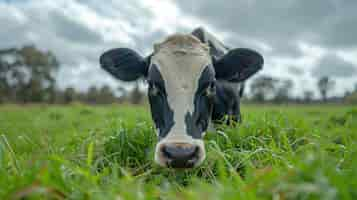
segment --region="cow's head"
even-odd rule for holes
[[[197,166],[204,160],[205,156],[204,144],[202,138],[206,130],[211,117],[215,92],[215,88],[216,80],[228,80],[243,81],[260,69],[263,63],[263,58],[257,53],[251,50],[245,49],[239,49],[231,50],[219,60],[212,60],[209,51],[209,47],[191,35],[173,35],[163,42],[154,46],[154,53],[146,58],[141,57],[138,53],[130,49],[123,48],[113,49],[104,53],[100,58],[100,63],[103,68],[119,79],[125,81],[133,81],[143,76],[148,81],[148,94],[152,117],[156,128],[159,141],[156,146],[155,157],[155,161],[162,166],[170,166],[176,168],[187,168]]]

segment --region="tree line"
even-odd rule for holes
[[[145,102],[145,91],[141,90],[137,81],[135,84],[134,89],[130,90],[120,87],[114,90],[107,85],[100,87],[92,86],[86,91],[77,91],[74,87],[70,87],[63,89],[59,89],[55,78],[56,74],[61,66],[54,54],[49,51],[43,51],[37,48],[33,45],[28,45],[20,48],[10,48],[0,50],[0,103],[54,103],[65,104],[73,102],[82,102],[92,104],[99,104],[120,103],[127,102],[137,104]],[[265,102],[276,103],[282,103],[291,102],[298,103],[325,102],[340,102],[357,103],[357,83],[354,91],[349,92],[342,98],[332,97],[328,95],[335,86],[335,82],[329,77],[322,77],[318,80],[317,85],[322,98],[317,100],[314,96],[314,91],[308,90],[303,92],[303,98],[293,98],[290,93],[294,86],[293,80],[285,79],[279,79],[274,77],[263,75],[253,79],[250,85],[250,95],[245,95],[244,100],[259,103]]]
[[[55,77],[61,65],[53,53],[46,51],[42,51],[33,45],[30,45],[19,48],[0,49],[0,103],[57,103],[64,104],[78,101],[93,104],[98,104],[119,103],[127,101],[134,103],[141,103],[144,95],[143,96],[137,83],[133,90],[127,90],[121,87],[117,91],[121,93],[121,97],[117,97],[112,89],[107,85],[100,87],[92,86],[86,91],[78,91],[73,87],[69,87],[61,90],[56,83]]]
[[[337,97],[332,95],[332,91],[334,90],[336,84],[334,80],[329,77],[325,76],[320,77],[316,82],[316,85],[320,96],[316,96],[312,90],[308,90],[302,91],[302,97],[294,97],[291,93],[294,87],[294,83],[289,79],[281,79],[266,75],[262,75],[257,77],[253,79],[250,88],[251,92],[250,97],[245,97],[245,100],[252,101],[258,103],[266,102],[279,104],[280,103],[322,103],[320,102],[327,103],[329,102],[334,103],[357,103],[357,83],[352,91],[348,91],[341,97]]]

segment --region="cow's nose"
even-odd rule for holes
[[[162,148],[162,152],[164,157],[166,157],[168,167],[169,166],[175,168],[192,168],[197,161],[198,161],[199,156],[199,147],[195,145],[191,144],[181,143],[173,143],[171,144],[165,144]]]

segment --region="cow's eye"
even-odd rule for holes
[[[209,97],[213,97],[216,93],[216,86],[214,82],[211,82],[207,87],[205,90],[205,95]]]
[[[160,85],[153,83],[149,83],[149,95],[152,96],[164,96],[165,93],[163,88],[161,87],[160,86]]]
[[[153,96],[157,96],[159,94],[159,90],[157,86],[154,84],[149,84],[149,95]]]

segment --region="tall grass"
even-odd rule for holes
[[[351,107],[305,107],[243,106],[244,121],[241,125],[233,127],[227,126],[217,127],[217,131],[209,132],[205,138],[207,157],[202,166],[191,170],[178,170],[162,168],[153,163],[156,138],[149,114],[145,108],[126,106],[91,107],[82,105],[63,106],[29,106],[25,108],[20,106],[9,105],[0,108],[0,199],[208,199],[243,199],[247,200],[262,199],[357,199],[357,175],[357,110]]]

